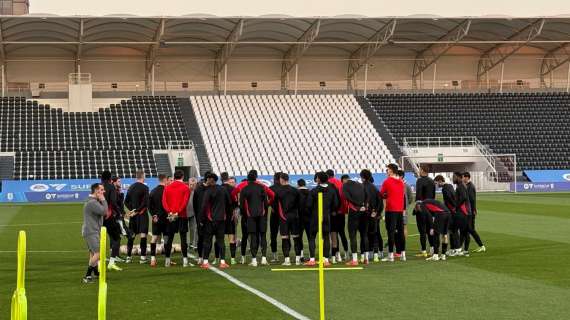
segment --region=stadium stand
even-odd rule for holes
[[[248,169],[257,168],[261,174],[271,174],[277,171],[284,171],[295,174],[311,174],[318,170],[331,167],[342,173],[357,173],[363,168],[369,168],[376,172],[381,172],[389,162],[393,162],[394,158],[360,107],[353,95],[229,95],[227,96],[195,96],[191,98],[199,126],[203,134],[207,153],[212,162],[212,168],[215,172],[226,171],[235,175],[245,175]]]
[[[459,136],[476,136],[482,143],[488,145],[496,154],[517,153],[517,167],[524,169],[553,169],[570,168],[570,132],[569,128],[570,118],[570,94],[560,92],[526,92],[522,93],[455,93],[415,94],[409,93],[368,95],[367,98],[379,117],[387,126],[390,132],[401,146],[404,137],[436,137]],[[513,166],[512,162],[504,165]]]
[[[176,140],[189,140],[176,98],[169,96],[152,97],[138,96],[92,113],[79,113],[67,112],[20,97],[4,97],[0,103],[0,140],[0,152],[16,152],[14,179],[65,179],[96,178],[102,170],[110,170],[122,177],[133,177],[136,169],[143,168],[149,176],[157,176],[157,171],[152,150],[167,149],[169,142]]]

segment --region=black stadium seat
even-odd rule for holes
[[[563,92],[539,92],[535,93],[450,93],[428,94],[378,94],[366,96],[378,116],[383,121],[400,145],[404,137],[476,136],[483,144],[487,145],[496,153],[516,153],[518,160],[517,166],[522,169],[562,169],[570,168],[570,153],[568,152],[570,143],[570,94]]]
[[[143,168],[148,176],[156,176],[157,172],[152,150],[167,149],[169,142],[173,140],[189,140],[177,100],[173,97],[143,97],[139,96],[93,113],[64,112],[60,109],[53,109],[48,105],[38,105],[37,101],[32,101],[17,97],[4,97],[0,101],[0,152],[16,152],[14,178],[23,180],[32,179],[64,179],[97,178],[101,171],[110,170],[123,177],[133,177],[137,168]]]

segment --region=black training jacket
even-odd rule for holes
[[[202,206],[202,215],[203,221],[224,221],[226,217],[227,208],[230,207],[231,203],[230,195],[225,187],[219,185],[215,185],[207,188],[204,192]]]
[[[240,210],[244,213],[246,217],[258,217],[266,215],[266,209],[268,202],[267,195],[263,186],[255,181],[249,181],[247,185],[241,190],[240,195]]]
[[[453,186],[450,184],[445,184],[442,188],[442,193],[444,202],[447,208],[453,213],[454,213],[456,209],[455,192]]]
[[[289,218],[294,218],[298,217],[298,213],[299,203],[300,198],[299,191],[295,188],[289,185],[283,185],[275,189],[275,200],[274,202],[278,213],[281,220],[285,221]]]
[[[302,188],[298,188],[299,196],[299,205],[298,212],[300,219],[303,219],[303,221],[308,221],[310,217],[311,213],[308,209],[309,203],[308,205],[309,195],[309,189],[305,187],[300,187]]]
[[[144,183],[136,182],[130,186],[127,192],[125,203],[126,206],[130,211],[135,210],[137,214],[142,214],[147,212],[149,201],[149,188]]]
[[[476,206],[476,189],[473,183],[471,182],[470,182],[466,184],[467,191],[468,193],[470,206],[472,213],[475,214],[477,213]]]
[[[347,182],[343,184],[342,190],[344,198],[348,201],[348,205],[351,210],[358,211],[365,205],[366,196],[365,194],[365,190],[362,184],[358,182],[352,180],[348,180]]]
[[[150,192],[149,209],[151,215],[157,215],[160,220],[162,220],[166,219],[167,215],[167,213],[164,208],[162,204],[163,193],[165,187],[162,185],[158,185]]]
[[[471,213],[470,207],[469,198],[466,186],[461,182],[456,186],[455,194],[456,204],[456,213],[460,213],[464,215],[470,215]]]
[[[376,186],[372,183],[368,181],[364,181],[362,184],[364,188],[365,194],[365,205],[368,213],[375,212],[379,215],[383,210],[384,205],[383,201],[380,197],[379,191]]]
[[[318,194],[323,192],[323,222],[327,223],[330,219],[330,215],[337,210],[340,204],[338,193],[337,189],[331,184],[322,184],[318,185],[310,191],[307,201],[307,208],[310,213],[313,219],[318,219]]]
[[[428,199],[435,199],[435,192],[436,188],[434,182],[430,177],[426,176],[424,177],[419,177],[416,182],[416,196],[415,200],[418,201],[422,201]]]

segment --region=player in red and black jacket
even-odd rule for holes
[[[469,172],[463,172],[463,181],[465,184],[467,189],[472,215],[468,216],[468,232],[474,239],[480,248],[475,251],[477,252],[485,252],[486,249],[475,227],[475,219],[477,215],[476,202],[476,189],[474,185],[471,181],[471,177]]]
[[[184,176],[184,172],[178,169],[174,174],[174,181],[164,188],[162,203],[164,208],[167,213],[168,227],[168,232],[165,250],[166,259],[165,264],[166,268],[170,266],[170,257],[174,235],[177,231],[180,234],[181,248],[183,259],[183,267],[188,266],[187,252],[188,248],[187,238],[188,226],[187,207],[190,196],[190,189],[187,184],[183,182]]]
[[[459,236],[458,241],[454,246],[456,249],[456,255],[466,255],[461,249],[464,243],[468,247],[469,236],[468,227],[468,216],[472,214],[471,212],[468,193],[465,185],[463,182],[462,173],[456,171],[453,175],[453,182],[456,186],[455,191],[455,200],[456,202],[454,220],[456,226],[459,232]]]
[[[138,235],[140,235],[140,263],[143,264],[147,262],[146,256],[147,242],[146,236],[148,234],[149,218],[147,210],[149,203],[149,188],[144,183],[144,173],[141,169],[136,172],[136,182],[130,186],[127,192],[125,203],[126,206],[129,211],[129,228],[132,232],[132,236],[128,238],[127,249],[127,263],[130,263],[132,259],[131,256],[135,238]]]
[[[436,189],[434,181],[428,176],[429,172],[429,169],[427,165],[421,165],[419,174],[420,176],[416,181],[416,194],[415,201],[422,201],[428,199],[435,199],[435,189]],[[429,239],[430,248],[434,246],[433,237],[428,235],[428,227],[429,223],[427,220],[427,215],[422,211],[417,208],[414,208],[413,214],[416,218],[416,225],[418,229],[421,248],[421,252],[416,255],[420,257],[427,257],[427,252],[426,239]]]
[[[455,198],[455,191],[452,184],[446,183],[445,178],[441,175],[437,175],[434,180],[437,186],[441,188],[444,204],[450,213],[449,230],[449,236],[450,254],[454,255],[456,249],[459,249],[458,245],[459,241],[459,229],[457,221],[459,220],[455,218],[456,203]]]
[[[448,230],[450,217],[451,215],[449,210],[445,205],[438,201],[433,199],[428,199],[416,202],[417,208],[430,219],[427,220],[429,233],[433,236],[434,242],[434,253],[432,257],[425,259],[431,261],[446,260],[445,252],[447,251],[448,239]],[[441,242],[441,255],[439,255],[439,246]]]
[[[280,227],[280,221],[278,212],[276,202],[271,203],[271,211],[269,219],[270,239],[270,246],[272,254],[271,262],[275,262],[278,261],[277,248],[278,244],[277,239]],[[280,186],[280,178],[281,172],[276,172],[273,177],[273,185],[269,187],[272,191],[276,194]]]
[[[298,190],[289,184],[289,175],[285,173],[281,173],[279,179],[279,187],[275,189],[276,191],[275,202],[274,207],[276,207],[279,218],[279,227],[282,240],[282,248],[285,259],[283,265],[287,266],[291,265],[290,259],[291,239],[293,237],[296,259],[296,265],[301,265],[301,239],[299,238],[300,228],[299,212],[300,194]]]
[[[206,182],[206,177],[210,175],[211,172],[208,171],[204,173],[204,178],[197,183],[195,190],[193,190],[193,194],[192,198],[194,211],[198,213],[202,212],[203,195],[207,187]],[[201,216],[200,214],[196,214],[196,218],[198,238],[197,243],[198,264],[202,264],[203,241],[204,237],[203,236],[204,234],[202,229]]]
[[[115,262],[120,262],[119,254],[120,252],[121,229],[117,220],[122,218],[124,211],[117,193],[116,188],[112,182],[112,175],[110,171],[103,171],[101,174],[101,182],[105,191],[104,196],[108,206],[107,213],[104,218],[103,224],[106,228],[110,241],[111,253],[108,268],[111,270],[116,270],[120,272],[121,268],[117,266]]]
[[[307,201],[308,209],[311,214],[311,227],[309,240],[310,260],[304,265],[311,266],[316,265],[315,258],[316,240],[316,236],[318,232],[318,222],[319,208],[318,203],[319,193],[323,194],[322,230],[324,261],[325,267],[330,265],[329,259],[331,252],[330,242],[331,220],[332,213],[337,211],[339,206],[339,196],[336,188],[330,184],[328,184],[328,175],[324,172],[317,172],[315,175],[315,181],[317,186],[310,191]]]
[[[384,204],[382,199],[379,195],[379,191],[374,184],[374,180],[370,171],[366,169],[363,169],[360,174],[365,193],[365,200],[366,214],[368,218],[368,238],[370,249],[374,253],[374,262],[379,262],[379,260],[383,255],[383,241],[380,230],[380,222]]]
[[[339,237],[345,253],[345,259],[349,260],[349,246],[346,234],[346,216],[348,213],[348,205],[346,200],[342,191],[343,185],[342,181],[335,177],[335,172],[331,169],[326,171],[328,178],[328,184],[329,184],[335,187],[339,196],[339,207],[333,214],[331,217],[331,239],[333,262],[335,260],[342,261],[339,248],[338,239]]]
[[[220,248],[220,263],[219,267],[223,269],[229,267],[225,261],[225,246],[224,239],[227,209],[231,206],[231,201],[229,192],[225,187],[216,184],[218,180],[218,176],[212,173],[206,179],[206,183],[208,187],[204,193],[201,208],[201,220],[203,225],[204,237],[203,257],[201,268],[208,269],[209,265],[208,259],[212,248],[212,237],[215,237],[217,247]]]
[[[260,244],[261,245],[262,257],[261,263],[264,265],[268,263],[266,258],[267,248],[266,234],[267,228],[267,207],[269,204],[268,194],[266,191],[266,187],[257,181],[257,171],[252,170],[248,173],[246,185],[241,185],[235,188],[239,191],[239,199],[241,214],[246,217],[252,257],[252,261],[250,266],[257,267],[257,252]]]
[[[368,264],[368,253],[369,249],[368,238],[368,216],[365,205],[366,197],[365,189],[361,183],[351,180],[348,175],[343,175],[340,180],[343,182],[342,193],[347,202],[348,212],[348,227],[352,259],[346,263],[350,266],[358,266],[358,252],[357,231],[360,235],[360,250],[363,262]]]

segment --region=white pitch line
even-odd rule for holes
[[[248,291],[273,305],[285,313],[299,320],[309,320],[311,319],[303,315],[282,303],[262,292],[244,283],[230,275],[222,271],[215,267],[211,266],[208,268],[213,272],[226,279],[239,287]],[[196,259],[195,255],[190,255],[191,258]]]
[[[80,221],[76,221],[74,222],[60,222],[48,223],[28,224],[14,224],[0,225],[0,227],[12,227],[31,226],[42,226],[57,225],[76,224],[80,224],[84,223]]]

